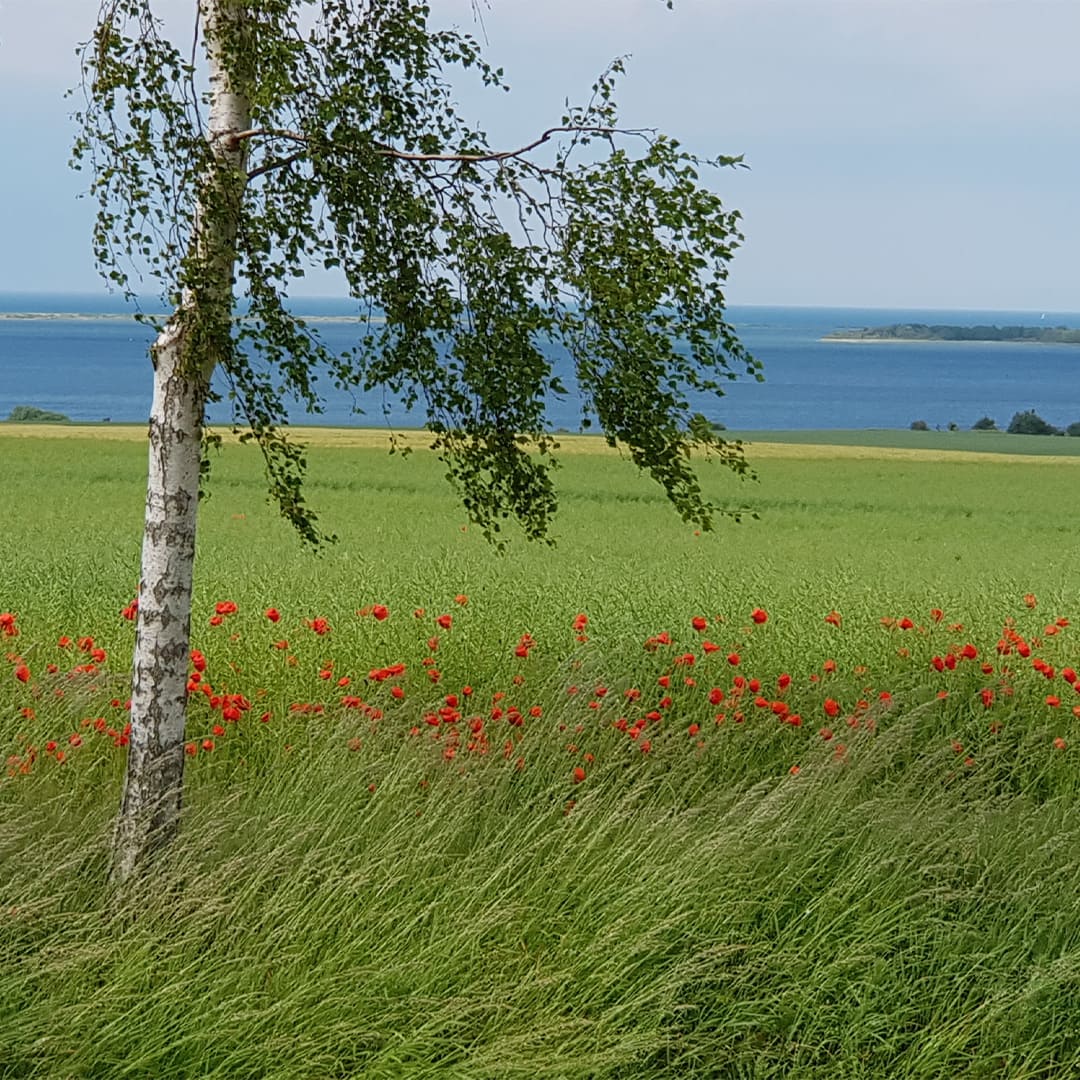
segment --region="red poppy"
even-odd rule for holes
[[[838,612],[833,610],[823,618],[825,622],[838,628],[841,627],[842,618]]]
[[[700,616],[696,616],[691,619],[691,624],[694,630],[700,632],[705,630],[708,624],[706,619]]]
[[[823,709],[827,716],[834,718],[840,713],[840,704],[834,699],[827,697],[823,703]]]
[[[265,612],[265,616],[271,623],[277,623],[281,617],[280,613],[276,608],[270,607]]]
[[[30,672],[28,668],[25,664],[19,664],[14,671],[14,675],[17,680],[23,683],[27,683],[30,678]]]
[[[755,607],[751,613],[751,618],[754,623],[760,625],[768,621],[768,615],[766,611],[759,607]]]
[[[451,628],[453,619],[451,615],[447,614],[438,615],[435,620],[436,624],[443,630],[448,630]]]
[[[735,652],[730,652],[727,657],[728,663],[733,666],[737,666],[741,663],[741,658],[739,654]]]
[[[576,766],[573,770],[572,775],[574,783],[580,783],[584,781],[586,777],[586,772],[584,768],[580,766]]]
[[[372,605],[371,612],[372,616],[378,621],[384,621],[389,615],[389,610],[385,605],[379,604]]]

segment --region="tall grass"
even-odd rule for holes
[[[318,451],[310,497],[343,542],[317,559],[298,551],[258,496],[258,467],[238,449],[225,453],[202,526],[195,636],[214,687],[247,694],[253,708],[215,740],[215,712],[195,694],[191,738],[216,742],[189,759],[183,835],[148,875],[117,891],[104,875],[123,753],[84,721],[97,716],[119,729],[132,628],[118,613],[135,593],[141,450],[117,444],[78,450],[36,441],[10,448],[12,514],[0,569],[0,609],[17,612],[20,636],[0,640],[34,672],[24,685],[0,662],[0,735],[12,756],[81,731],[84,745],[0,782],[0,1077],[1065,1077],[1080,1071],[1076,995],[1080,969],[1080,836],[1072,706],[1059,671],[1077,657],[1068,626],[1036,649],[1056,666],[1054,683],[993,646],[1007,618],[1031,641],[1054,616],[1075,616],[1076,573],[1057,530],[1073,486],[1071,470],[1035,464],[930,465],[898,461],[769,461],[760,487],[733,492],[717,477],[717,498],[756,501],[762,518],[700,538],[677,524],[647,486],[619,460],[568,460],[560,547],[493,555],[463,524],[430,461],[418,455],[401,468],[368,450]],[[520,730],[490,721],[491,752],[444,755],[452,736],[421,719],[468,683],[474,690],[464,714],[487,714],[498,691],[527,714]],[[807,716],[801,729],[755,713],[718,725],[705,694],[743,672],[773,687],[780,672],[793,676],[787,699]],[[55,646],[58,635],[92,634],[109,656],[90,680],[66,677],[76,657]],[[633,711],[626,689],[642,689],[641,712],[666,690],[673,701],[637,741],[612,724]],[[366,678],[370,669],[405,661],[402,700]],[[970,639],[981,655],[941,674],[928,661]],[[817,735],[826,695],[843,703],[834,739]],[[218,628],[206,625],[217,599],[241,607]],[[338,702],[350,692],[383,710],[380,720]],[[674,644],[646,652],[643,641],[667,629]],[[385,622],[355,612],[375,602],[391,607]],[[513,654],[524,631],[538,642],[525,659]],[[590,616],[583,643],[570,625],[576,612]],[[304,623],[320,615],[334,628],[322,637]],[[910,614],[923,631],[878,622]],[[765,626],[747,619],[756,604],[770,611]],[[424,655],[437,660],[438,684],[425,675]],[[672,663],[686,649],[698,656],[692,668]],[[721,648],[701,656],[703,635]]]

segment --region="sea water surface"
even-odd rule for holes
[[[965,429],[986,414],[1004,428],[1015,411],[1031,408],[1059,427],[1080,420],[1080,346],[1029,343],[841,342],[820,340],[824,334],[846,328],[905,322],[952,324],[1038,325],[1080,327],[1080,313],[1045,312],[770,307],[731,307],[727,313],[744,343],[764,364],[765,383],[742,376],[727,385],[724,397],[692,396],[692,408],[734,430],[906,428],[916,419],[944,429],[952,422]],[[118,297],[53,294],[0,294],[0,420],[19,404],[57,411],[77,421],[144,422],[150,407],[151,371],[147,350],[153,332],[123,314],[130,311]],[[325,384],[325,412],[310,418],[299,405],[291,410],[290,420],[340,425],[421,425],[424,418],[377,393],[355,398]],[[340,318],[357,313],[347,300],[297,300],[293,304],[298,313],[316,317],[314,324],[330,348],[345,348],[355,339],[356,325]],[[548,402],[550,428],[578,431],[581,420],[580,401],[574,395]],[[211,406],[211,421],[226,424],[232,417],[226,401]],[[552,362],[566,376],[571,371],[568,356],[553,347]],[[80,317],[16,318],[15,313],[63,314]]]

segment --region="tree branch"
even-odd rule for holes
[[[489,152],[476,154],[426,154],[403,151],[385,144],[374,143],[376,154],[400,160],[422,163],[429,162],[489,163],[520,157],[547,142],[555,135],[562,133],[606,135],[635,135],[643,137],[655,133],[655,129],[632,129],[598,126],[579,126],[568,125],[549,128],[533,141],[514,150]],[[266,129],[260,128],[231,133],[227,137],[230,147],[235,148],[241,141],[262,136],[289,140],[308,144],[309,137],[299,132],[283,129]],[[255,170],[254,175],[264,170]]]
[[[289,165],[305,156],[307,150],[300,150],[284,158],[272,161],[258,167],[248,172],[247,176],[248,182],[259,176]]]

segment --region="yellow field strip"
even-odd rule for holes
[[[749,459],[824,460],[828,459],[966,463],[1002,463],[1080,467],[1080,456],[1034,455],[991,453],[960,450],[805,444],[756,441],[746,443]],[[0,438],[34,438],[137,442],[146,440],[146,426],[131,424],[30,424],[0,423]],[[386,429],[354,428],[292,427],[289,434],[297,441],[313,447],[389,449],[390,432]],[[558,439],[562,455],[616,455],[599,436],[561,435]],[[430,437],[424,432],[414,430],[397,433],[401,443],[419,451],[429,447]],[[216,429],[227,441],[237,438],[225,429]]]

